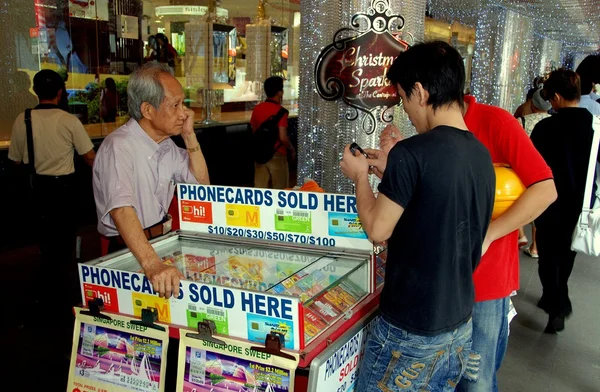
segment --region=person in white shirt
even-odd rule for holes
[[[63,322],[72,329],[72,306],[80,299],[77,281],[77,267],[73,255],[76,243],[77,215],[77,180],[75,176],[74,153],[79,154],[88,165],[92,167],[95,157],[94,146],[84,127],[77,117],[61,109],[59,105],[66,93],[65,84],[60,75],[54,71],[46,69],[38,72],[33,79],[33,88],[39,99],[39,105],[19,115],[13,125],[8,158],[18,164],[29,164],[33,173],[31,180],[32,196],[35,203],[30,207],[36,209],[36,218],[33,224],[33,234],[37,235],[42,261],[40,268],[33,272],[33,287],[37,293],[54,292],[58,302],[53,305],[57,322]],[[30,113],[31,135],[32,146],[28,146],[27,127],[26,123],[28,111]]]
[[[593,115],[600,116],[600,103],[596,102],[598,98],[597,94],[592,95],[592,91],[596,84],[600,83],[600,55],[589,55],[583,60],[577,68],[576,71],[581,80],[581,99],[579,103],[579,107],[588,109]]]

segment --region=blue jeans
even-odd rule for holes
[[[457,384],[466,368],[466,363],[471,347],[472,322],[470,320],[452,332],[444,333],[434,336],[422,336],[409,333],[392,325],[379,316],[367,341],[363,360],[360,366],[357,385],[355,391],[359,392],[378,391],[388,392],[393,391],[422,391],[439,392],[454,391]]]
[[[479,302],[475,304],[472,317],[473,323],[472,348],[464,375],[457,388],[458,392],[498,392],[498,386],[496,373],[500,367],[505,354],[508,342],[508,335],[509,329],[507,316],[509,311],[510,297],[501,299]]]

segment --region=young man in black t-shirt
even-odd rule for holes
[[[369,150],[372,160],[358,154],[354,156],[346,146],[341,164],[342,172],[355,183],[358,213],[365,231],[375,243],[389,239],[385,283],[380,304],[381,314],[368,341],[358,380],[357,391],[386,390],[418,390],[453,391],[464,371],[470,349],[472,326],[470,319],[474,301],[472,274],[484,251],[482,246],[491,217],[495,188],[494,170],[488,150],[467,130],[462,114],[465,73],[462,59],[457,51],[443,41],[416,45],[400,54],[388,72],[388,79],[396,85],[405,110],[419,134],[396,144],[387,157],[380,151]],[[369,165],[383,174],[378,197],[374,196],[368,181]]]

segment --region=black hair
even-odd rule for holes
[[[526,96],[526,100],[528,101],[532,99],[534,94],[537,90],[537,87],[534,87],[529,90],[528,91]]]
[[[65,90],[65,84],[61,76],[57,72],[47,69],[45,69],[40,71],[34,76],[33,81],[33,88],[36,94],[40,100],[51,100],[57,97],[60,90]]]
[[[264,90],[267,97],[268,98],[273,98],[279,91],[283,91],[284,84],[284,80],[280,77],[276,76],[272,76],[272,77],[267,78],[264,83]]]
[[[110,91],[116,91],[116,84],[113,78],[108,78],[106,79],[105,80],[105,87]]]
[[[155,35],[155,38],[158,42],[159,39],[163,41],[164,44],[168,44],[169,42],[168,38],[163,33],[159,33]]]
[[[583,60],[577,68],[576,71],[579,76],[581,80],[581,95],[587,95],[591,93],[594,84],[600,83],[600,55],[589,55]]]
[[[410,98],[417,82],[421,83],[423,87],[429,94],[428,104],[432,106],[434,110],[445,105],[457,104],[462,108],[464,104],[465,70],[463,60],[459,52],[447,43],[442,41],[434,41],[414,45],[404,52],[401,52],[388,71],[387,77],[393,85],[399,85],[405,91],[407,99]]]
[[[581,92],[580,77],[573,71],[562,68],[550,73],[549,78],[545,81],[542,93],[542,98],[549,100],[556,94],[558,94],[568,101],[572,101],[579,100],[581,96]]]

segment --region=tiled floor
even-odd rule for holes
[[[537,274],[537,262],[523,255],[521,259],[521,289],[518,296],[513,299],[519,315],[512,321],[508,352],[499,374],[500,391],[508,392],[600,392],[600,259],[578,255],[570,285],[574,313],[567,322],[565,331],[558,335],[547,335],[542,333],[547,321],[546,315],[535,305],[542,291]],[[66,331],[52,327],[49,318],[36,318],[36,323],[27,323],[25,328],[20,327],[23,314],[31,312],[23,309],[23,300],[27,290],[26,280],[29,272],[39,264],[36,248],[32,247],[10,252],[0,252],[0,284],[5,294],[3,305],[0,348],[3,352],[10,353],[10,359],[0,372],[5,382],[11,380],[19,384],[18,391],[40,390],[36,380],[44,380],[44,391],[62,391],[66,382],[68,361],[65,356],[67,344],[63,336]],[[84,258],[88,259],[98,252],[92,226],[84,232]],[[54,293],[37,293],[50,307]]]
[[[518,313],[512,322],[507,354],[499,374],[499,388],[503,392],[600,392],[600,258],[594,258],[581,254],[577,256],[573,273],[570,279],[570,295],[574,311],[572,316],[567,320],[565,330],[557,335],[549,335],[542,333],[547,321],[547,315],[535,306],[541,294],[541,286],[537,272],[537,261],[522,254],[521,261],[521,289],[513,301]]]

